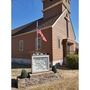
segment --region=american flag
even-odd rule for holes
[[[42,36],[43,41],[47,42],[47,40],[41,31],[42,30],[37,30],[37,34],[40,34],[41,38]]]

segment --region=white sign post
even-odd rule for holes
[[[41,54],[43,55],[33,55],[32,58],[32,73],[36,73],[40,72],[49,71],[49,55],[45,55]]]

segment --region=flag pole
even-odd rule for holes
[[[36,35],[37,33],[36,37],[37,35],[36,42],[36,46],[37,44],[36,49],[38,52],[38,21],[37,19],[36,26],[36,33],[37,31]]]

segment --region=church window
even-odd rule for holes
[[[19,51],[23,51],[24,49],[24,41],[23,40],[19,40]]]

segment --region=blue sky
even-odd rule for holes
[[[15,28],[25,24],[33,21],[42,17],[43,17],[42,10],[43,7],[42,4],[41,0],[12,0],[12,28]],[[78,0],[71,0],[71,18],[73,25],[76,37],[76,41],[78,41],[78,31],[79,33],[78,29],[79,25],[78,27],[78,22],[79,18],[78,15],[79,17],[78,12]]]

